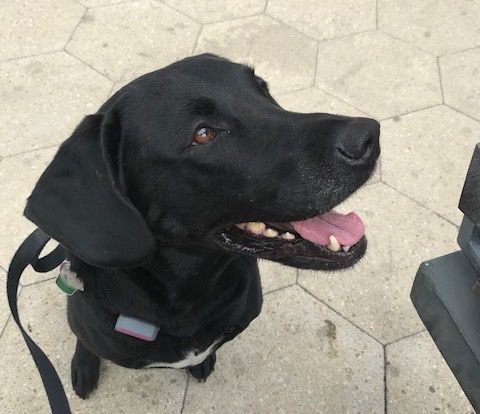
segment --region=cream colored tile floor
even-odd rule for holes
[[[161,0],[47,0],[10,0],[0,4],[0,232],[2,239],[0,246],[0,384],[1,413],[48,413],[48,407],[41,382],[17,329],[8,316],[4,291],[5,272],[15,248],[33,227],[21,215],[24,203],[33,185],[59,145],[84,115],[93,112],[110,94],[136,76],[192,54],[210,51],[256,67],[256,71],[269,81],[273,94],[287,109],[373,116],[382,123],[382,162],[370,183],[344,204],[355,209],[366,219],[371,248],[363,261],[353,269],[333,274],[297,270],[267,262],[260,263],[266,303],[262,314],[244,334],[218,351],[217,369],[205,384],[198,384],[180,370],[132,371],[104,363],[98,390],[85,402],[73,394],[69,380],[69,365],[75,342],[65,322],[65,299],[51,280],[55,273],[39,276],[29,270],[23,279],[19,305],[25,322],[58,369],[75,413],[388,413],[472,413],[472,409],[415,313],[409,299],[409,290],[419,262],[457,249],[455,240],[461,218],[456,206],[474,145],[480,140],[480,2],[473,0],[377,0],[341,1],[293,0]]]

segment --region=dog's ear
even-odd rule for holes
[[[121,120],[116,110],[106,113],[87,116],[76,129],[68,140],[64,142],[50,164],[40,178],[27,202],[24,214],[46,233],[76,255],[89,264],[101,267],[125,267],[138,265],[146,261],[155,251],[156,241],[140,213],[125,194],[122,169],[123,139]]]

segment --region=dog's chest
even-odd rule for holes
[[[177,368],[175,369],[185,368],[198,365],[202,363],[211,353],[214,349],[217,344],[221,341],[221,337],[212,343],[208,348],[201,352],[195,349],[192,349],[186,352],[184,358],[178,361],[174,362],[153,362],[145,366],[144,368]]]

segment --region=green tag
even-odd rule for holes
[[[84,285],[81,279],[75,273],[70,270],[70,262],[66,260],[61,264],[59,276],[57,277],[56,282],[57,286],[65,293],[70,296],[74,294],[78,290],[84,291]]]
[[[77,289],[69,285],[65,280],[62,274],[61,274],[57,277],[56,282],[57,286],[65,293],[70,296],[74,294],[77,290]]]

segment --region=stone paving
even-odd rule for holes
[[[66,324],[64,295],[53,284],[54,272],[40,276],[29,270],[21,281],[20,308],[24,323],[58,368],[75,413],[379,413],[474,413],[471,407],[415,313],[408,295],[419,262],[457,249],[455,240],[461,216],[456,207],[471,155],[480,135],[480,0],[349,0],[341,1],[287,0],[163,0],[47,0],[9,0],[0,4],[0,235],[0,279],[4,279],[11,255],[33,226],[20,215],[33,185],[61,143],[85,114],[92,113],[110,94],[137,76],[194,53],[211,52],[255,66],[257,72],[268,80],[275,98],[287,109],[373,116],[382,123],[382,161],[370,183],[346,202],[342,210],[356,209],[366,221],[370,248],[364,260],[355,268],[337,273],[300,271],[265,261],[261,265],[265,304],[262,315],[240,337],[219,350],[216,371],[205,384],[198,384],[181,371],[166,370],[134,371],[104,363],[98,390],[85,402],[73,394],[69,379],[69,365],[75,341]],[[7,413],[47,413],[48,407],[42,385],[27,349],[7,311],[3,282],[0,289],[0,411]]]

